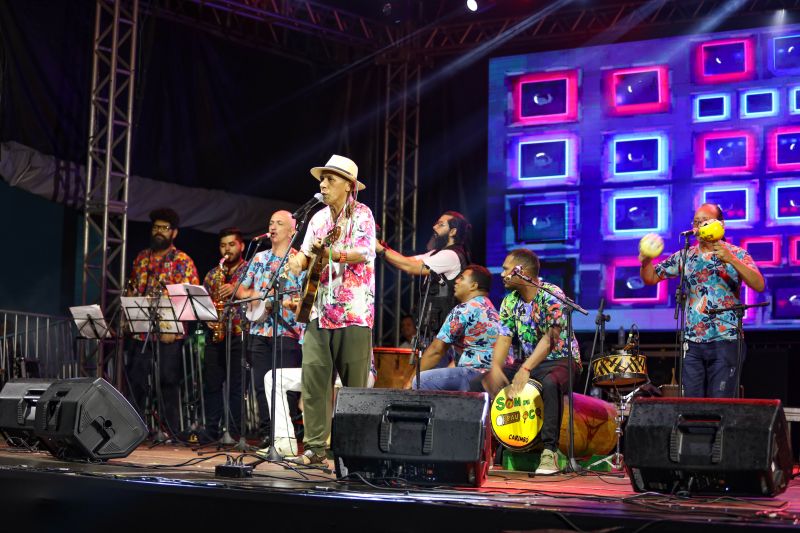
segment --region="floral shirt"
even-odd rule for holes
[[[484,296],[478,296],[455,306],[449,313],[437,336],[439,340],[454,347],[460,355],[458,366],[486,370],[490,369],[493,349],[501,328],[499,315],[489,298]]]
[[[241,285],[245,288],[252,288],[263,292],[267,290],[271,282],[272,277],[280,264],[282,256],[275,255],[271,249],[259,253],[255,255]],[[278,336],[287,336],[298,340],[302,338],[304,327],[296,322],[296,316],[294,312],[281,306],[281,314],[283,321],[279,320],[278,329]],[[285,267],[286,276],[278,279],[279,292],[297,291],[297,294],[287,294],[283,299],[302,296],[302,273],[300,277],[292,275]],[[273,336],[272,325],[272,315],[263,322],[252,322],[250,328],[251,334],[269,337]],[[290,257],[299,252],[292,248],[289,252]]]
[[[242,261],[233,272],[229,272],[227,267],[220,268],[218,265],[208,272],[205,277],[203,283],[204,286],[213,299],[217,291],[225,284],[231,284],[235,287],[238,282],[244,275],[246,271],[246,262]],[[243,310],[241,305],[232,308],[233,312],[231,321],[232,333],[239,336],[242,332],[242,323],[245,319]]]
[[[685,340],[696,342],[711,342],[719,340],[736,340],[736,320],[733,310],[712,316],[706,313],[708,308],[728,307],[740,303],[741,278],[732,265],[723,263],[712,252],[702,252],[697,244],[689,249],[687,258],[686,271],[688,286],[688,305],[685,329]],[[679,276],[680,251],[675,253],[655,266],[655,271],[660,279]],[[748,268],[758,271],[754,261],[747,251],[724,241],[720,242]]]
[[[325,329],[334,329],[352,326],[363,326],[372,328],[374,321],[375,276],[374,272],[375,250],[375,224],[372,212],[365,204],[355,202],[350,218],[345,218],[344,214],[348,209],[343,209],[339,224],[342,229],[342,235],[331,247],[334,260],[341,251],[351,251],[359,253],[365,258],[365,262],[344,264],[336,262],[329,263],[322,269],[316,301],[309,320],[319,319],[319,327]],[[335,225],[330,208],[326,207],[315,214],[312,218],[305,236],[301,251],[308,256],[312,256],[312,244],[318,239],[324,239]]]
[[[134,261],[132,270],[129,278],[127,294],[131,296],[144,296],[167,295],[166,285],[187,283],[199,285],[199,276],[193,261],[186,253],[177,249],[173,245],[168,249],[166,254],[160,257],[153,257],[151,249],[145,249],[138,254]],[[143,334],[138,334],[134,337],[143,341],[147,336]]]
[[[566,316],[561,302],[540,288],[530,303],[525,302],[518,291],[512,291],[502,301],[499,312],[501,325],[501,335],[518,338],[524,358],[529,357],[533,352],[540,339],[553,327],[560,328],[558,340],[546,356],[546,360],[556,360],[569,356],[569,345],[567,341],[567,331]],[[578,343],[573,333],[571,344],[573,358],[580,365],[580,355]],[[556,294],[563,297],[563,291],[555,285],[540,281],[541,285]]]

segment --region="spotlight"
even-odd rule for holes
[[[477,11],[478,7],[478,5],[477,0],[467,0],[466,5],[467,9],[468,9],[473,12]]]

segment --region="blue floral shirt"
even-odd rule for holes
[[[486,296],[477,296],[465,302],[455,306],[448,315],[437,336],[439,340],[453,346],[456,351],[461,354],[457,366],[487,370],[491,367],[492,351],[500,330],[499,316],[492,302]]]
[[[556,360],[569,356],[569,345],[567,341],[567,329],[566,319],[561,302],[543,290],[538,291],[531,302],[525,302],[519,292],[515,290],[508,294],[502,301],[499,314],[502,328],[501,335],[518,338],[523,357],[529,357],[542,337],[553,327],[560,328],[559,337],[547,355],[545,360]],[[579,346],[573,332],[571,343],[573,359],[581,366]],[[563,291],[555,285],[541,281],[540,284],[559,296],[564,296]]]
[[[713,252],[701,252],[698,244],[689,249],[686,268],[688,287],[688,304],[685,329],[685,339],[695,342],[712,342],[720,340],[736,340],[736,316],[731,310],[714,316],[707,314],[707,308],[729,307],[740,303],[741,278],[732,265],[723,263]],[[661,280],[679,276],[680,251],[675,253],[655,266],[655,272]],[[748,268],[758,270],[750,254],[744,249],[723,241],[723,245]]]
[[[271,249],[256,254],[247,271],[242,282],[241,287],[250,288],[263,292],[267,290],[270,284],[272,276],[279,266],[282,256],[277,256]],[[281,306],[281,313],[283,320],[278,323],[278,335],[301,339],[303,332],[303,326],[296,322],[296,316],[294,312]],[[283,299],[298,296],[302,297],[302,273],[300,278],[293,275],[287,271],[287,277],[278,280],[279,291],[297,291],[297,293],[284,296]],[[272,315],[267,319],[260,323],[255,322],[251,323],[250,334],[272,337]],[[290,257],[299,252],[294,248],[288,251]]]

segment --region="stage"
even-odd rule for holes
[[[145,443],[126,459],[100,464],[64,462],[44,453],[0,447],[0,480],[4,515],[30,530],[32,525],[45,531],[110,531],[147,528],[156,530],[187,526],[205,529],[218,526],[244,527],[282,531],[506,531],[510,530],[619,531],[722,531],[727,529],[796,528],[800,522],[800,480],[792,480],[787,491],[774,498],[696,498],[634,493],[626,476],[609,473],[566,474],[534,479],[526,473],[494,469],[481,489],[454,487],[426,488],[400,484],[381,488],[358,480],[338,480],[330,469],[292,467],[287,463],[266,464],[253,455],[207,449],[208,455],[200,456],[189,448],[165,444],[152,449]],[[214,466],[225,463],[228,457],[255,466],[252,479],[215,478]]]

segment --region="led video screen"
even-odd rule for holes
[[[642,329],[673,330],[676,280],[646,287],[638,274],[638,242],[645,233],[658,233],[666,242],[662,260],[682,246],[681,232],[690,228],[695,208],[705,201],[719,205],[726,213],[726,240],[749,251],[765,277],[767,286],[762,294],[743,287],[740,298],[747,303],[771,302],[769,306],[748,311],[744,321],[749,329],[783,329],[800,326],[800,75],[800,25],[686,36],[495,58],[490,61],[487,265],[497,273],[508,251],[525,246],[540,254],[543,278],[561,285],[584,307],[595,313],[603,297],[614,328],[635,323]],[[577,330],[593,330],[594,314],[574,316]]]

